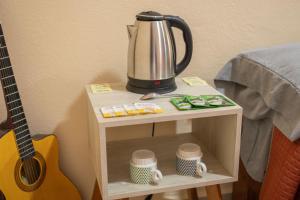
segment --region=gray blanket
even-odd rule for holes
[[[280,129],[292,142],[300,138],[300,44],[294,44],[265,49],[261,49],[240,54],[228,62],[221,70],[215,78],[215,84],[218,89],[234,100],[243,107],[244,111],[241,142],[241,158],[250,176],[258,181],[262,181],[267,164],[269,151],[271,142],[271,134],[273,125]]]

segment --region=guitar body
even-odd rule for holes
[[[58,157],[58,146],[56,138],[53,134],[40,140],[33,140],[33,144],[36,151],[40,158],[44,160],[41,165],[41,174],[44,174],[40,181],[41,182],[37,188],[29,186],[22,189],[20,187],[16,182],[18,182],[16,176],[21,174],[19,163],[21,163],[16,146],[14,131],[10,131],[0,139],[0,191],[2,191],[6,200],[80,200],[81,198],[79,193],[75,187],[62,173],[59,168]]]

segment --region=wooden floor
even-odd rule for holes
[[[261,186],[261,183],[258,182],[252,179],[248,174],[245,168],[242,163],[242,161],[240,161],[239,172],[239,180],[233,184],[233,190],[232,199],[235,200],[258,200]]]

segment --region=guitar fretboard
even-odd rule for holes
[[[17,147],[19,152],[20,158],[23,160],[32,157],[35,153],[34,146],[33,148],[32,140],[29,129],[26,119],[21,100],[16,83],[11,63],[6,45],[2,28],[0,23],[0,76],[4,95],[9,117],[10,117],[13,127],[16,138]]]

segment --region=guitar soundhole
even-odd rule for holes
[[[0,189],[0,200],[6,200],[6,199],[4,195]]]
[[[15,178],[16,182],[20,189],[21,189],[28,192],[36,190],[43,182],[46,172],[46,164],[44,159],[41,154],[40,155],[37,151],[34,157],[23,160],[19,160],[16,165],[15,170]]]
[[[20,173],[21,177],[23,183],[27,185],[31,185],[33,184],[39,179],[41,170],[39,163],[35,158],[30,158],[25,160],[24,159],[21,169]]]

